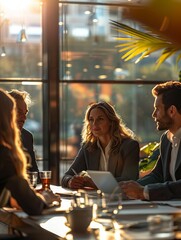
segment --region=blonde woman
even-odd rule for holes
[[[138,166],[139,162],[139,143],[135,139],[133,132],[125,126],[121,118],[117,113],[112,105],[106,102],[97,102],[89,105],[86,111],[84,121],[82,132],[82,146],[78,154],[69,169],[65,174],[62,180],[62,186],[72,188],[74,189],[83,188],[87,186],[90,186],[94,187],[94,184],[86,178],[82,176],[77,176],[76,172],[79,173],[82,171],[91,170],[110,171],[118,182],[125,180],[136,180],[138,177],[139,170]]]
[[[23,151],[22,151],[20,138],[19,135],[19,130],[16,123],[16,106],[15,102],[11,96],[2,89],[0,89],[0,110],[1,114],[0,121],[0,196],[7,190],[10,194],[10,200],[14,199],[10,202],[15,206],[24,210],[27,214],[34,215],[41,214],[44,208],[47,208],[55,199],[58,200],[57,196],[51,193],[50,194],[46,193],[40,194],[36,193],[30,186],[27,179],[27,161]]]

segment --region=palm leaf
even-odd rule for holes
[[[121,57],[125,61],[129,61],[129,60],[137,58],[135,62],[136,63],[143,59],[146,55],[149,55],[154,52],[162,50],[161,56],[157,58],[156,65],[157,68],[165,61],[171,56],[175,54],[179,51],[181,50],[180,47],[176,47],[175,44],[152,33],[143,32],[139,30],[133,28],[121,23],[111,20],[111,24],[113,25],[114,29],[125,36],[116,37],[117,42],[118,40],[122,42],[116,46],[119,50],[120,53],[123,53]],[[176,60],[176,65],[179,65],[178,64],[181,59],[181,54],[179,54]]]
[[[143,39],[148,40],[153,39],[154,41],[155,37],[145,32],[142,32],[133,28],[130,27],[124,24],[116,22],[116,21],[111,20],[111,24],[117,28],[114,28],[120,32],[125,33],[123,34],[129,35],[131,36],[140,38],[141,37]],[[161,42],[161,39],[160,40]]]
[[[170,49],[165,49],[162,53],[162,54],[158,59],[156,62],[157,64],[157,68],[167,59],[171,56],[176,53],[176,49],[175,52],[173,48],[171,52]]]
[[[181,54],[179,54],[176,59],[176,64],[178,67],[178,64],[181,58]]]

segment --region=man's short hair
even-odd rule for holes
[[[157,84],[152,90],[152,95],[155,97],[162,95],[162,101],[165,106],[165,110],[166,110],[172,105],[174,105],[177,109],[178,112],[181,113],[181,83],[177,81],[170,81],[165,83],[159,84]]]
[[[25,91],[21,91],[16,89],[13,89],[7,93],[9,94],[16,100],[22,100],[27,104],[28,108],[31,104],[32,103],[31,98],[29,93]]]

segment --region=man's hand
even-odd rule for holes
[[[121,188],[126,196],[131,199],[140,199],[144,200],[145,198],[143,193],[144,191],[144,187],[136,182],[131,180],[132,181],[120,182],[120,184]]]

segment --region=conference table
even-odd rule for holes
[[[128,240],[132,239],[137,240],[148,239],[152,240],[155,239],[181,239],[181,200],[176,200],[161,202],[153,202],[137,200],[122,200],[122,208],[116,216],[115,223],[113,226],[111,218],[104,218],[94,219],[89,226],[86,232],[82,233],[73,233],[67,224],[67,220],[65,216],[65,211],[67,211],[71,205],[72,197],[76,191],[71,191],[58,186],[50,185],[53,192],[60,194],[62,200],[60,206],[49,209],[43,212],[43,214],[39,216],[28,216],[26,213],[9,208],[4,208],[0,209],[0,222],[7,224],[11,232],[13,232],[22,236],[29,236],[29,239],[42,239],[52,240],[56,239],[79,240],[120,240]],[[174,225],[172,230],[155,235],[149,231],[147,220],[148,216],[156,216],[154,215],[172,216],[173,218]]]

